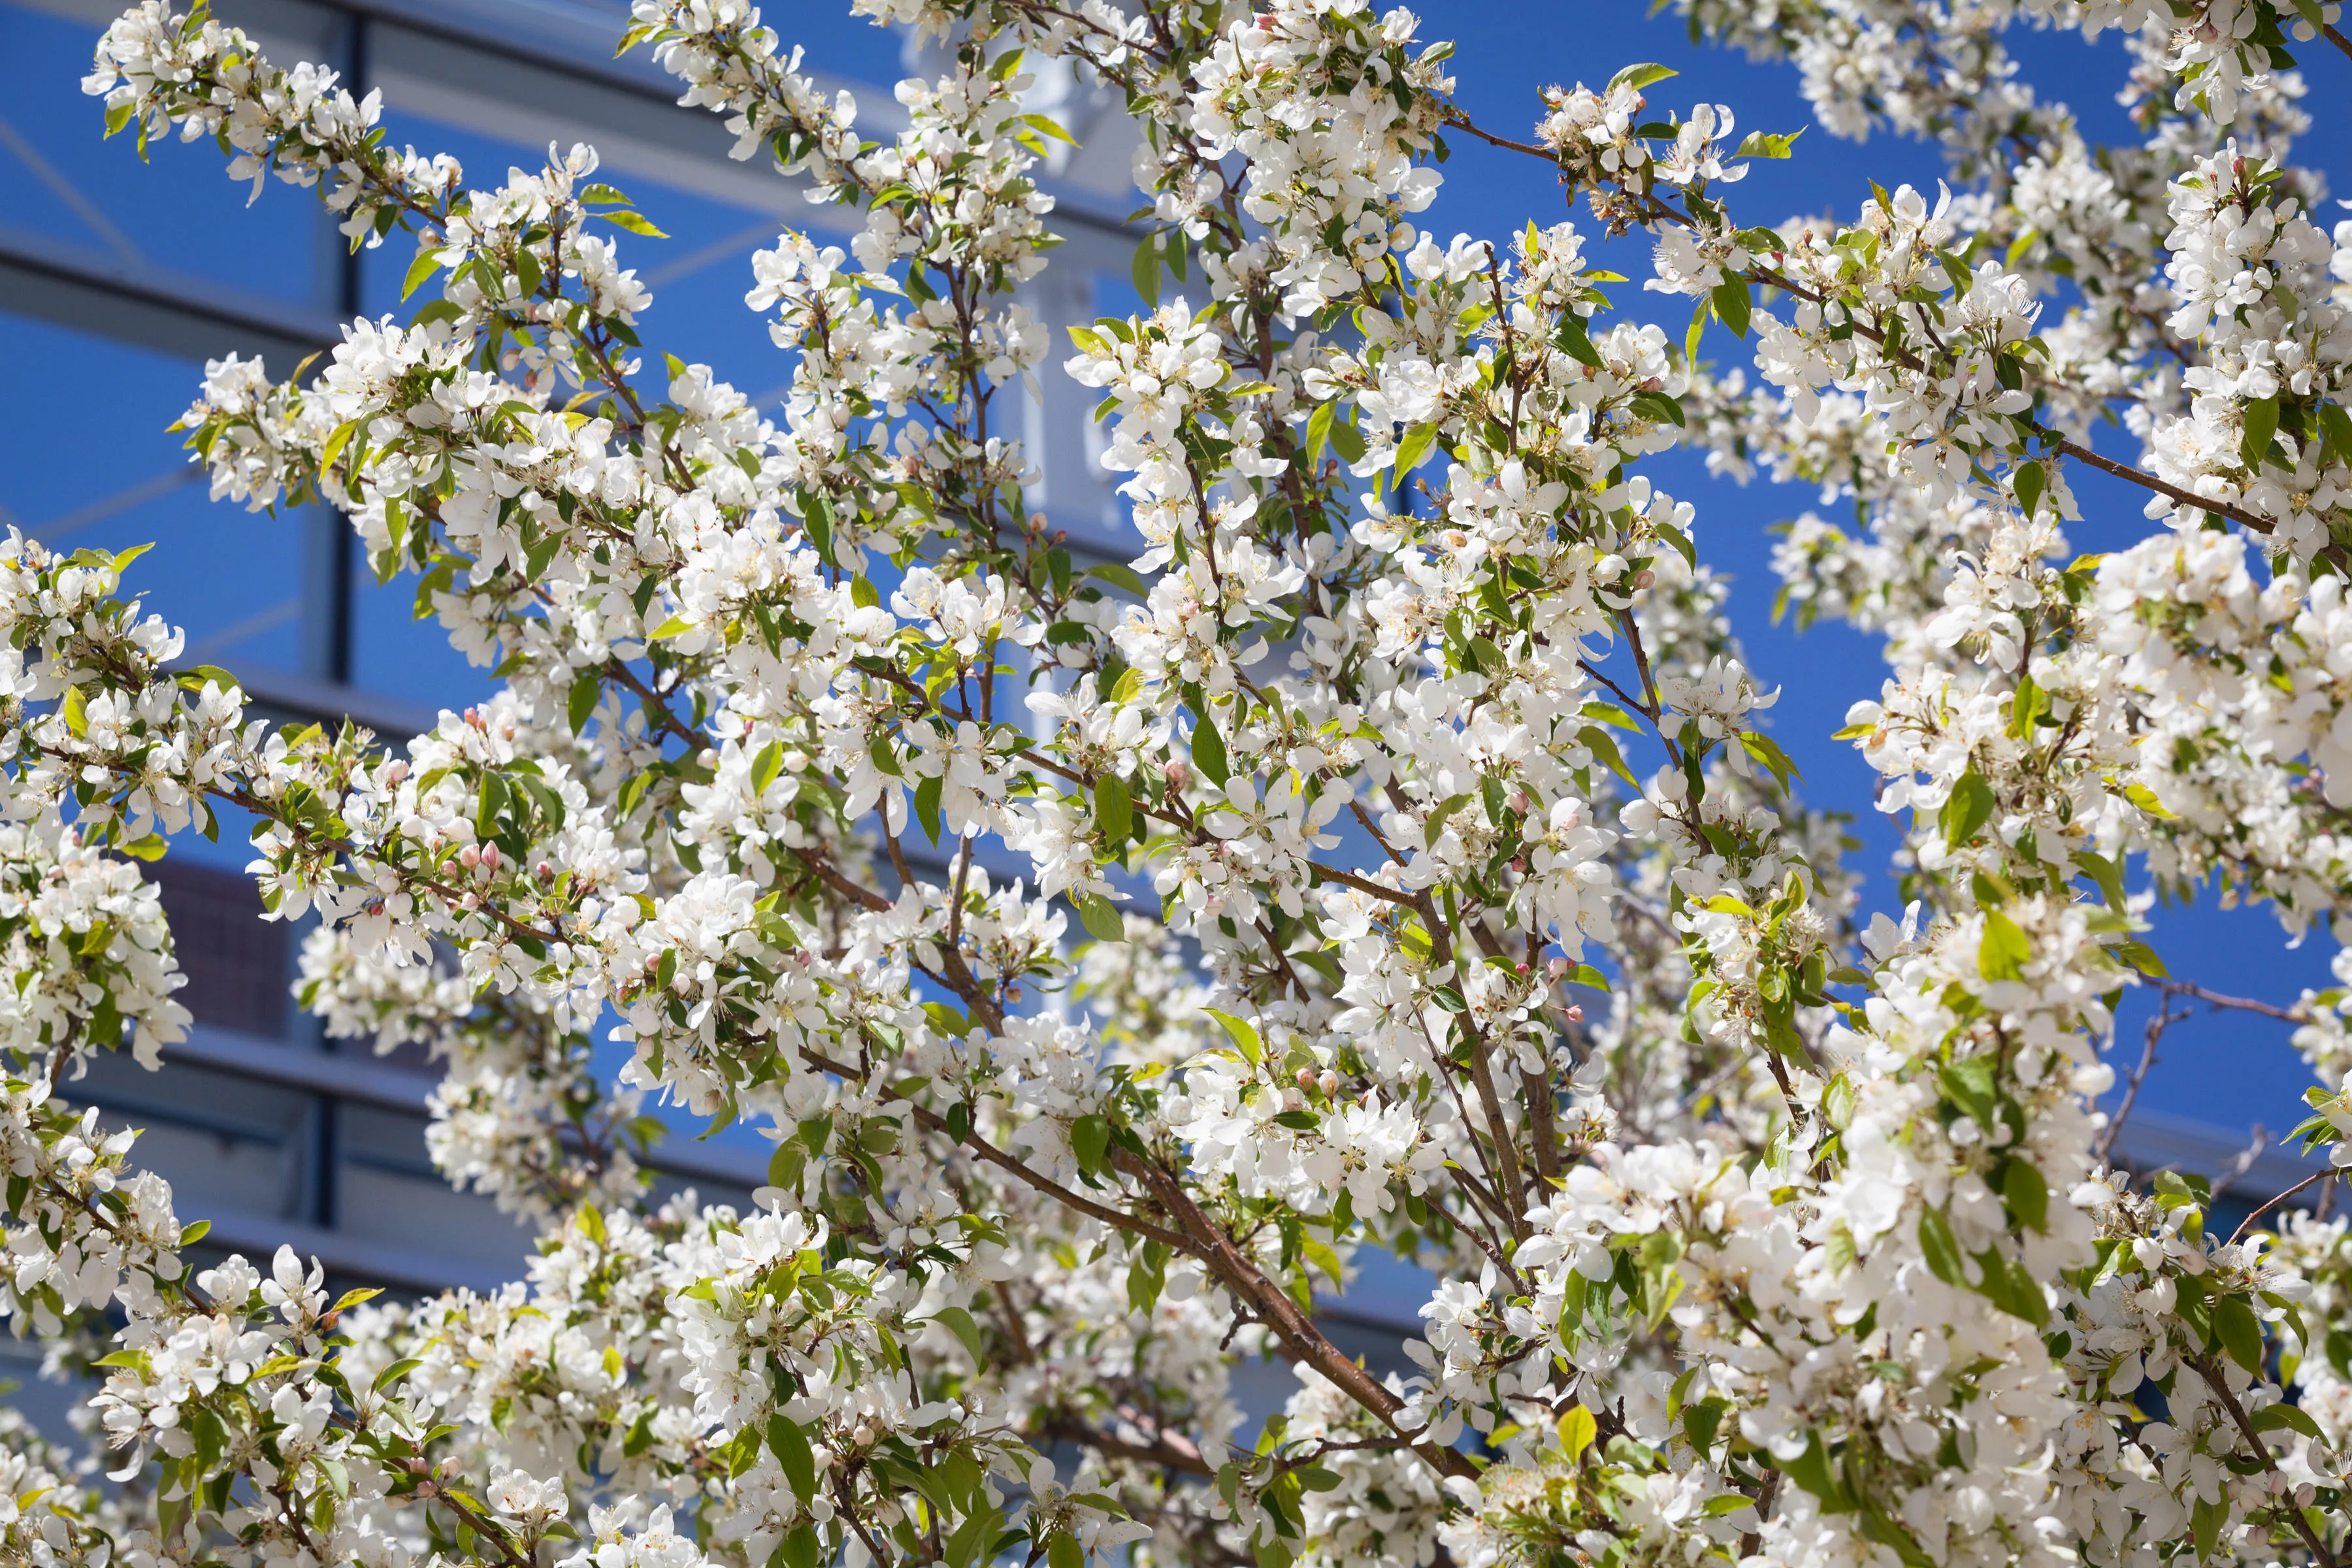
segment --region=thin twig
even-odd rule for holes
[[[2157,1060],[2157,1046],[2168,1024],[2186,1015],[2173,1015],[2169,1010],[2169,997],[2168,994],[2160,1004],[2158,1013],[2147,1025],[2141,1057],[2131,1076],[2124,1098],[2095,1146],[2095,1156],[2100,1163],[2105,1163],[2124,1125],[2130,1116],[2145,1079]]]
[[[2257,1000],[2217,993],[2192,983],[2158,978],[2151,982],[2154,987],[2166,993],[2189,996],[2216,1007],[2251,1012],[2284,1022],[2301,1024],[2309,1022],[2309,1016],[2300,1006],[2284,1007]]]
[[[2315,1184],[2324,1182],[2339,1173],[2336,1168],[2331,1167],[2315,1173],[2252,1209],[2234,1230],[2229,1240],[2231,1245],[2236,1244],[2256,1219],[2266,1212],[2275,1208]]]

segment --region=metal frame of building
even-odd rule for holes
[[[647,61],[610,55],[625,10],[530,0],[220,0],[217,10],[263,37],[337,59],[358,89],[381,89],[389,105],[480,133],[532,145],[582,139],[597,144],[608,168],[733,204],[803,226],[839,226],[841,210],[808,205],[761,161],[730,161],[725,132],[708,112],[677,108],[670,81]],[[199,1130],[235,1120],[222,1105],[289,1097],[308,1106],[289,1199],[278,1213],[212,1203],[201,1189],[185,1194],[222,1246],[263,1252],[287,1241],[341,1272],[419,1291],[454,1284],[487,1287],[509,1275],[476,1254],[366,1235],[338,1212],[335,1173],[352,1167],[352,1126],[368,1115],[421,1125],[428,1080],[417,1073],[306,1042],[200,1027],[146,1089],[115,1072],[89,1090],[103,1103],[146,1117],[176,1116]],[[0,226],[0,309],[189,359],[261,351],[283,363],[333,342],[362,304],[358,262],[341,260],[335,311],[288,301],[51,237]],[[430,728],[434,717],[353,685],[352,532],[323,510],[312,519],[304,672],[239,671],[259,710],[289,719],[353,719],[388,736]],[[1051,377],[1026,432],[1045,462],[1042,502],[1085,554],[1110,556],[1123,525],[1109,484],[1085,451],[1091,426],[1083,391]],[[1040,304],[1049,330],[1093,318],[1088,275],[1124,274],[1132,243],[1114,210],[1126,203],[1126,151],[1116,147],[1048,182],[1061,201],[1055,226],[1071,237],[1060,273],[1079,279]],[[2221,1131],[2142,1112],[2126,1131],[2125,1150],[2143,1163],[2214,1173],[2229,1166],[2237,1144]],[[656,1161],[661,1180],[745,1193],[761,1179],[761,1164],[751,1152],[688,1145]],[[1365,1330],[1408,1331],[1417,1301],[1349,1299],[1333,1316]],[[2246,1191],[2267,1196],[2299,1178],[2308,1166],[2272,1152],[2240,1178]],[[100,27],[119,8],[113,0],[14,0]],[[871,93],[869,125],[887,129],[894,102]],[[212,1087],[175,1111],[168,1103],[200,1076]],[[498,1223],[481,1201],[479,1223]]]

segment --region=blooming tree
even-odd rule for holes
[[[1348,0],[858,0],[857,11],[942,41],[943,74],[898,85],[906,129],[875,142],[741,0],[640,0],[625,39],[857,232],[846,253],[791,231],[757,258],[748,301],[792,366],[780,416],[644,342],[650,296],[621,255],[650,226],[579,147],[494,185],[388,141],[330,70],[269,63],[235,28],[148,0],[106,33],[89,82],[113,133],[216,142],[234,178],[314,185],[354,245],[413,247],[410,318],[355,321],[313,374],[215,362],[182,426],[221,500],[331,504],[501,689],[414,740],[268,725],[135,598],[133,553],[4,546],[6,1315],[103,1384],[86,1411],[102,1464],[0,1425],[0,1557],[44,1563],[1077,1568],[1097,1552],[1159,1564],[1992,1564],[2340,1562],[2352,1434],[2352,1254],[2341,1218],[2212,1234],[2200,1184],[2111,1171],[2102,1047],[2125,986],[2196,996],[2138,937],[2150,888],[2212,884],[2302,931],[2352,917],[2352,226],[2324,232],[2292,45],[2352,53],[2317,0],[1682,0],[1696,34],[1797,63],[1823,127],[1933,138],[1950,182],[1772,226],[1737,201],[1748,162],[1794,151],[1638,68],[1545,95],[1532,130],[1473,125],[1414,16]],[[436,1051],[435,1159],[540,1228],[528,1280],[403,1305],[326,1297],[316,1266],[183,1261],[203,1230],[71,1095],[83,1058],[125,1046],[152,1066],[185,1027],[169,931],[135,862],[247,821],[270,914],[316,914],[299,994],[332,1033]],[[1882,633],[1892,673],[1848,717],[1905,837],[1902,917],[1861,910],[1838,822],[1805,807],[1698,551],[1699,520],[1642,469],[1684,443],[1722,471],[1808,480],[1862,521],[1797,520],[1778,553],[1787,605]],[[1065,128],[1023,106],[1038,59],[1105,83],[1140,127],[1142,313],[1049,340],[1022,300],[1056,246],[1039,163]],[[1142,552],[1083,559],[1025,507],[1017,401],[1051,374],[1094,387]],[[751,1211],[644,1196],[645,1095],[767,1131],[775,1154]],[[1438,1278],[1403,1378],[1343,1354],[1314,1314],[1367,1247],[1414,1258]],[[2061,27],[2119,44],[2138,142],[2102,146],[2017,78],[2010,36]],[[1567,215],[1450,242],[1420,226],[1448,155],[1538,159],[1558,170]],[[2319,1075],[2309,1142],[2352,1131],[2352,999],[2325,992],[2280,1007]],[[2067,559],[2084,470],[2135,485],[2151,526],[2127,551]],[[1654,274],[1614,306],[1583,249],[1587,232],[1653,237]],[[1244,1356],[1296,1373],[1287,1408],[1251,1434],[1230,1379]],[[634,1047],[617,1083],[590,1069],[598,1033]],[[2092,447],[2101,417],[2138,443],[2130,463]]]

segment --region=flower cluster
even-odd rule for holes
[[[860,0],[941,47],[879,141],[743,0],[636,0],[630,31],[737,140],[855,215],[839,247],[786,230],[753,260],[746,303],[790,368],[773,416],[703,367],[645,350],[652,302],[622,248],[650,227],[581,146],[477,188],[453,161],[392,150],[329,71],[273,66],[235,28],[151,1],[108,31],[89,84],[114,128],[217,141],[235,176],[315,185],[359,243],[413,242],[413,315],[355,321],[310,380],[217,361],[181,425],[219,497],[259,508],[329,497],[499,690],[414,738],[274,730],[124,589],[132,557],[0,545],[0,961],[9,1316],[106,1380],[90,1405],[121,1497],[15,1428],[0,1429],[1,1541],[32,1561],[721,1568],[1143,1563],[1355,1565],[2146,1563],[2168,1553],[2332,1565],[2345,1550],[2352,1248],[2318,1219],[2216,1239],[2207,1190],[2109,1171],[2101,1049],[2121,987],[2163,974],[2130,876],[2270,900],[2291,930],[2352,918],[2346,282],[2352,234],[2319,231],[2284,29],[2333,27],[2327,6],[1688,1],[1701,34],[1796,59],[1826,127],[1937,136],[1958,188],[1877,190],[1853,220],[1745,226],[1725,193],[1794,138],[1736,129],[1723,105],[1650,108],[1659,67],[1544,94],[1531,142],[1475,126],[1413,16],[1348,0],[1118,7],[1098,0]],[[432,1157],[538,1229],[528,1279],[398,1305],[340,1299],[292,1252],[193,1268],[168,1189],[70,1096],[79,1061],[122,1047],[151,1064],[186,1026],[166,924],[133,863],[232,806],[254,818],[252,870],[273,919],[315,915],[298,994],[331,1032],[435,1058]],[[1903,913],[1864,916],[1840,822],[1806,806],[1685,498],[1643,469],[1680,443],[1856,505],[1853,531],[1805,515],[1777,552],[1786,605],[1883,634],[1892,673],[1846,727],[1906,829]],[[1078,328],[1058,364],[1024,296],[1054,261],[1045,68],[1098,80],[1140,126],[1139,311]],[[1687,331],[1613,310],[1574,220],[1445,239],[1427,226],[1447,158],[1470,144],[1536,157],[1655,259],[1640,297],[1692,300]],[[1049,374],[1091,388],[1140,547],[1089,560],[1031,510],[1022,402]],[[2142,146],[2104,150],[2018,83],[2001,39],[2016,19],[2123,33]],[[647,1190],[648,1097],[765,1133],[773,1156],[748,1208]],[[1383,1249],[1437,1275],[1402,1375],[1374,1375],[1317,1313]],[[2137,545],[2060,566],[2084,465],[2139,486],[2159,527]],[[2306,1140],[2341,1142],[2350,1005],[2326,992],[2286,1009],[2322,1073]],[[1236,1367],[1270,1355],[1296,1369],[1286,1409],[1247,1432]],[[1713,325],[1750,345],[1753,373],[1702,359]],[[2130,463],[2087,445],[2109,415],[2143,447]]]

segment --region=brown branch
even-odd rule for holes
[[[1194,1240],[1186,1249],[1205,1260],[1236,1294],[1251,1303],[1269,1328],[1297,1352],[1300,1360],[1318,1371],[1392,1430],[1412,1442],[1412,1449],[1443,1475],[1471,1477],[1476,1472],[1465,1455],[1426,1439],[1414,1440],[1397,1419],[1404,1402],[1330,1342],[1304,1310],[1197,1205],[1173,1175],[1155,1163],[1119,1150],[1116,1157],[1121,1170],[1142,1180]]]
[[[2195,1368],[2218,1398],[2252,1450],[2252,1457],[2260,1458],[2273,1476],[2281,1474],[2276,1461],[2254,1427],[2239,1400],[2228,1386],[2226,1377],[2208,1355],[2184,1358]],[[2280,1505],[2297,1533],[2322,1568],[2335,1568],[2335,1557],[2292,1501]]]
[[[2265,1213],[2283,1205],[2288,1200],[2316,1184],[2325,1182],[2340,1173],[2336,1168],[2331,1167],[2315,1173],[2253,1208],[2239,1225],[2229,1238],[2229,1245],[2235,1245],[2257,1218]]]
[[[1486,131],[1475,124],[1461,110],[1449,108],[1443,121],[1448,127],[1464,131],[1495,146],[1537,157],[1557,165],[1559,157],[1554,151],[1537,145],[1517,142]]]
[[[1067,1207],[1114,1227],[1188,1252],[1193,1250],[1184,1237],[1094,1201],[1055,1182],[981,1137],[976,1131],[969,1131],[957,1142],[981,1158]],[[894,1085],[878,1085],[882,1097],[907,1105],[924,1130],[954,1138],[944,1119],[919,1103]],[[854,1068],[824,1056],[803,1046],[799,1053],[809,1065],[855,1082],[866,1082],[865,1076]]]
[[[2061,437],[2056,444],[2057,450],[2098,470],[2167,497],[2178,502],[2200,509],[2238,522],[2254,531],[2268,535],[2274,524],[2235,505],[2200,496],[2129,466],[2110,459],[2071,439]]]
[[[1034,1436],[1049,1440],[1069,1441],[1108,1454],[1204,1478],[1213,1477],[1217,1471],[1189,1439],[1164,1429],[1154,1430],[1149,1442],[1135,1442],[1107,1433],[1072,1416],[1051,1416],[1038,1426]]]
[[[2159,991],[2192,997],[2216,1007],[2247,1011],[2281,1021],[2300,1024],[2310,1022],[2309,1016],[2300,1007],[2282,1007],[2264,1002],[2214,992],[2196,984],[2157,977],[2149,983]]]
[[[2095,1157],[2102,1163],[2106,1162],[2122,1128],[2130,1115],[2146,1078],[2155,1064],[2158,1045],[2166,1028],[2179,1016],[2169,1013],[2168,994],[2147,1026],[2142,1053],[2129,1080],[2125,1096],[2095,1148]]]

